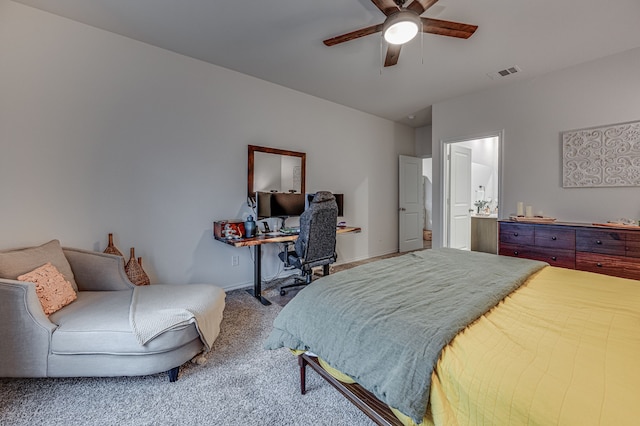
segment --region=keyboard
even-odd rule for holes
[[[291,235],[296,235],[300,233],[300,229],[298,228],[281,228],[280,231],[281,232],[284,234]]]

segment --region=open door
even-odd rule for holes
[[[421,158],[405,156],[399,156],[399,251],[404,252],[423,248],[423,230],[424,214],[422,162]]]
[[[450,147],[449,168],[449,175],[450,189],[448,206],[449,218],[448,247],[457,249],[470,250],[471,217],[470,212],[472,211],[471,200],[471,168],[472,150],[452,143]]]

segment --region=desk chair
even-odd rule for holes
[[[336,229],[338,210],[335,198],[331,192],[325,191],[318,191],[309,206],[300,217],[300,231],[299,236],[294,245],[295,251],[289,251],[289,245],[285,245],[285,250],[279,254],[280,259],[287,265],[293,266],[301,270],[301,277],[296,277],[296,283],[280,287],[280,295],[286,294],[286,288],[310,284],[312,280],[312,267],[323,266],[324,275],[329,275],[329,265],[337,260],[337,255],[335,251],[336,241]]]

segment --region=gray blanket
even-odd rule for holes
[[[140,286],[134,288],[130,309],[130,323],[134,334],[138,342],[142,345],[168,330],[194,323],[206,350],[209,351],[220,331],[220,324],[222,319],[226,296],[223,290],[216,286],[205,284],[190,284],[186,285],[160,285]]]
[[[428,404],[431,376],[443,347],[453,339],[456,334],[493,307],[523,283],[528,276],[545,266],[543,262],[449,249],[422,251],[367,264],[323,278],[304,289],[283,309],[274,322],[274,327],[265,344],[266,349],[286,348],[310,350],[375,394],[377,398],[412,418],[418,423],[422,421]]]

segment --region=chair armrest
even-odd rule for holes
[[[35,291],[35,284],[7,279],[0,279],[0,361],[0,377],[47,377],[47,362],[52,332],[58,327],[45,315]]]
[[[119,256],[92,251],[70,248],[63,248],[64,253],[71,266],[79,291],[107,291],[126,290],[135,287],[128,278],[125,272],[124,267],[123,258]]]

